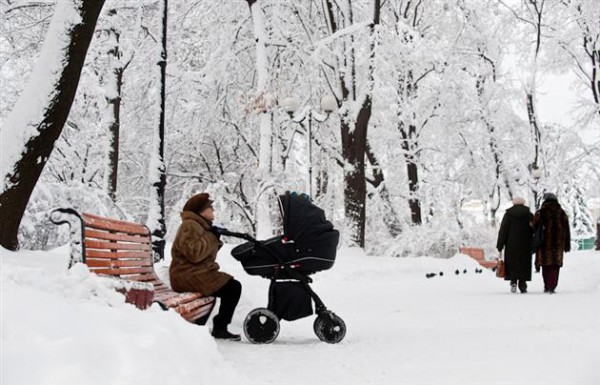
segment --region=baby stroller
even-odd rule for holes
[[[270,280],[268,307],[254,309],[246,316],[243,327],[244,332],[249,341],[259,344],[273,342],[279,334],[281,319],[291,321],[313,315],[312,302],[314,300],[317,317],[313,325],[314,332],[321,341],[334,344],[340,342],[346,334],[346,327],[343,320],[327,308],[319,297],[310,287],[312,280],[309,275],[331,268],[334,264],[339,237],[339,233],[325,217],[323,210],[313,204],[307,195],[287,192],[279,197],[280,208],[282,213],[284,234],[262,241],[257,240],[247,234],[233,232],[220,228],[220,234],[244,239],[249,241],[234,248],[231,253],[234,258],[242,263],[244,270],[251,275],[257,275]]]

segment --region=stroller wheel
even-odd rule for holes
[[[340,342],[345,337],[346,331],[346,326],[343,320],[332,312],[330,311],[326,311],[318,315],[313,325],[314,331],[318,338],[322,341],[333,344]]]
[[[272,311],[266,308],[258,308],[251,311],[246,318],[243,325],[245,335],[250,342],[258,344],[264,344],[273,342],[278,336],[280,329],[279,319]]]

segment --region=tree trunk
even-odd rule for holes
[[[535,142],[534,155],[534,160],[529,166],[531,172],[540,168],[539,160],[541,149],[541,133],[537,115],[536,105],[537,85],[537,76],[538,58],[541,50],[542,42],[542,34],[544,10],[544,2],[539,3],[534,0],[527,0],[525,4],[532,18],[531,23],[535,30],[535,46],[532,55],[529,78],[526,85],[526,103],[529,122]],[[539,193],[538,188],[539,180],[535,179],[532,187],[533,201],[536,208],[539,198]]]
[[[497,140],[495,136],[495,127],[489,120],[484,106],[488,104],[484,101],[485,89],[485,78],[481,74],[476,81],[476,91],[478,96],[479,108],[481,119],[485,126],[489,135],[488,144],[494,160],[495,170],[495,184],[492,188],[489,196],[491,207],[490,211],[491,219],[491,225],[495,228],[497,223],[496,214],[500,204],[501,193],[500,184],[502,180],[510,198],[512,199],[513,197],[512,189],[504,168],[504,162],[502,161],[500,152],[498,148]]]
[[[593,94],[593,98],[598,110],[598,114],[600,114],[600,48],[595,50],[591,50],[589,54],[592,66],[591,81],[591,89]]]
[[[320,167],[316,178],[316,187],[315,200],[317,200],[321,197],[326,195],[328,193],[329,181],[329,176],[327,164],[329,159],[321,148],[319,151],[319,158],[318,163]]]
[[[539,160],[541,148],[541,134],[538,122],[536,113],[534,100],[534,96],[533,92],[527,92],[527,107],[528,115],[530,126],[532,130],[534,138],[534,159],[530,167],[531,172],[540,168],[539,164]],[[538,180],[535,180],[532,188],[534,208],[538,206],[539,197],[538,184]]]
[[[108,65],[106,69],[105,80],[106,88],[108,92],[106,98],[108,105],[108,144],[107,155],[104,179],[104,186],[107,193],[114,203],[116,200],[116,196],[118,181],[118,176],[120,136],[120,117],[122,97],[123,74],[131,59],[131,57],[127,63],[123,63],[123,54],[120,41],[121,33],[117,26],[120,22],[117,18],[117,9],[113,8],[106,11],[106,17],[109,25],[107,31],[109,39],[106,55],[108,56]]]
[[[373,179],[370,181],[367,177],[367,181],[373,185],[377,190],[380,197],[387,212],[382,218],[392,236],[396,237],[402,233],[402,226],[397,213],[392,203],[383,172],[380,167],[379,163],[368,142],[367,141],[366,150],[367,159],[373,168]]]
[[[408,202],[411,214],[411,220],[414,225],[422,225],[422,217],[420,200],[418,196],[419,186],[419,181],[416,149],[418,148],[418,137],[416,123],[416,117],[413,111],[408,111],[408,113],[399,112],[399,129],[401,136],[401,145],[407,169],[407,176],[409,191],[409,200]],[[412,70],[408,70],[405,76],[399,75],[398,92],[401,100],[410,105],[410,103],[416,96],[417,87],[414,80],[414,75]],[[399,106],[400,110],[403,107]]]
[[[116,202],[117,181],[118,173],[119,150],[120,136],[120,120],[121,98],[121,93],[123,74],[123,68],[114,68],[114,78],[117,95],[114,97],[108,98],[107,102],[108,102],[111,118],[108,130],[109,137],[106,173],[106,190],[113,202]]]
[[[592,63],[593,67],[592,72],[592,78],[591,83],[594,100],[598,107],[598,112],[600,115],[600,49],[593,51],[592,58]]]
[[[364,88],[363,101],[357,100],[357,83],[356,62],[354,46],[354,37],[350,35],[342,40],[343,53],[339,60],[342,68],[338,72],[338,80],[341,91],[341,97],[338,101],[338,106],[342,107],[347,102],[359,102],[361,107],[354,123],[347,110],[341,115],[340,127],[342,143],[342,156],[345,164],[344,175],[344,206],[345,216],[350,228],[350,244],[365,248],[366,200],[365,160],[367,133],[372,107],[372,98],[374,82],[374,65],[376,42],[375,28],[380,22],[380,0],[375,0],[373,4],[373,21],[370,25],[371,41],[367,79]],[[342,15],[339,22],[336,22],[334,12],[334,2],[326,0],[325,9],[329,32],[333,35],[341,29],[350,27],[353,23],[352,3],[349,1],[344,5],[335,4],[343,8]]]
[[[103,6],[104,0],[82,0],[58,2],[42,52],[31,79],[36,79],[36,83],[31,82],[22,95],[10,116],[6,120],[2,132],[0,145],[3,155],[2,164],[0,195],[0,244],[7,249],[14,250],[18,248],[18,229],[30,197],[66,121],[76,93],[86,54],[93,35],[98,16]],[[53,91],[38,111],[30,111],[26,117],[21,116],[22,111],[32,108],[39,99],[39,89],[49,89]],[[63,44],[62,55],[53,55],[52,50],[57,49],[57,44]],[[20,152],[13,157],[14,150],[6,151],[5,146],[16,146]],[[27,118],[35,118],[39,116],[39,120],[27,121]],[[23,140],[23,147],[17,142]],[[40,85],[40,80],[47,83]],[[77,20],[70,23],[66,20]]]
[[[259,190],[256,205],[257,238],[264,239],[272,236],[273,228],[271,216],[271,207],[273,194],[270,179],[272,168],[272,135],[272,115],[268,93],[269,73],[269,61],[266,44],[266,38],[265,15],[256,0],[247,0],[253,24],[253,29],[256,41],[256,55],[257,89],[255,106],[259,115],[259,143],[258,186]]]
[[[166,90],[167,43],[167,28],[168,0],[162,0],[161,52],[158,64],[160,68],[160,112],[159,119],[153,141],[152,158],[150,165],[150,180],[151,184],[148,221],[147,224],[152,235],[152,246],[155,262],[164,259],[165,237],[166,233],[165,206],[166,168],[164,162],[165,118]]]
[[[584,69],[584,73],[590,82],[590,87],[593,97],[594,102],[596,105],[598,114],[600,114],[600,47],[597,46],[600,41],[597,33],[593,33],[593,28],[586,21],[586,15],[581,2],[580,2],[574,6],[578,14],[577,21],[583,34],[583,48],[590,60],[591,68],[591,74],[588,75]],[[568,2],[565,4],[570,7],[572,3]]]
[[[360,111],[353,132],[347,123],[343,122],[341,125],[342,153],[345,163],[351,166],[345,168],[344,172],[345,202],[345,216],[347,220],[352,226],[350,236],[351,242],[357,246],[364,248],[365,225],[366,215],[365,205],[366,199],[365,162],[366,140],[367,128],[371,112],[370,102],[362,107]]]
[[[422,224],[422,218],[420,200],[418,197],[419,183],[417,159],[416,160],[415,150],[417,143],[416,127],[413,123],[408,126],[408,132],[404,127],[401,128],[402,138],[401,146],[404,151],[404,157],[406,162],[408,183],[410,196],[408,201],[411,214],[411,220],[414,225],[418,225]],[[400,126],[404,126],[402,122]]]

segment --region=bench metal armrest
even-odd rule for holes
[[[84,227],[82,219],[79,213],[75,210],[71,208],[58,208],[51,211],[49,217],[50,221],[56,225],[67,224],[69,225],[70,235],[70,258],[68,268],[70,268],[77,263],[85,263],[85,245],[83,239],[83,227]]]

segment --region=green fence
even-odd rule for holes
[[[595,246],[595,238],[583,238],[585,239],[580,239],[576,240],[578,247],[579,250],[593,250]]]

